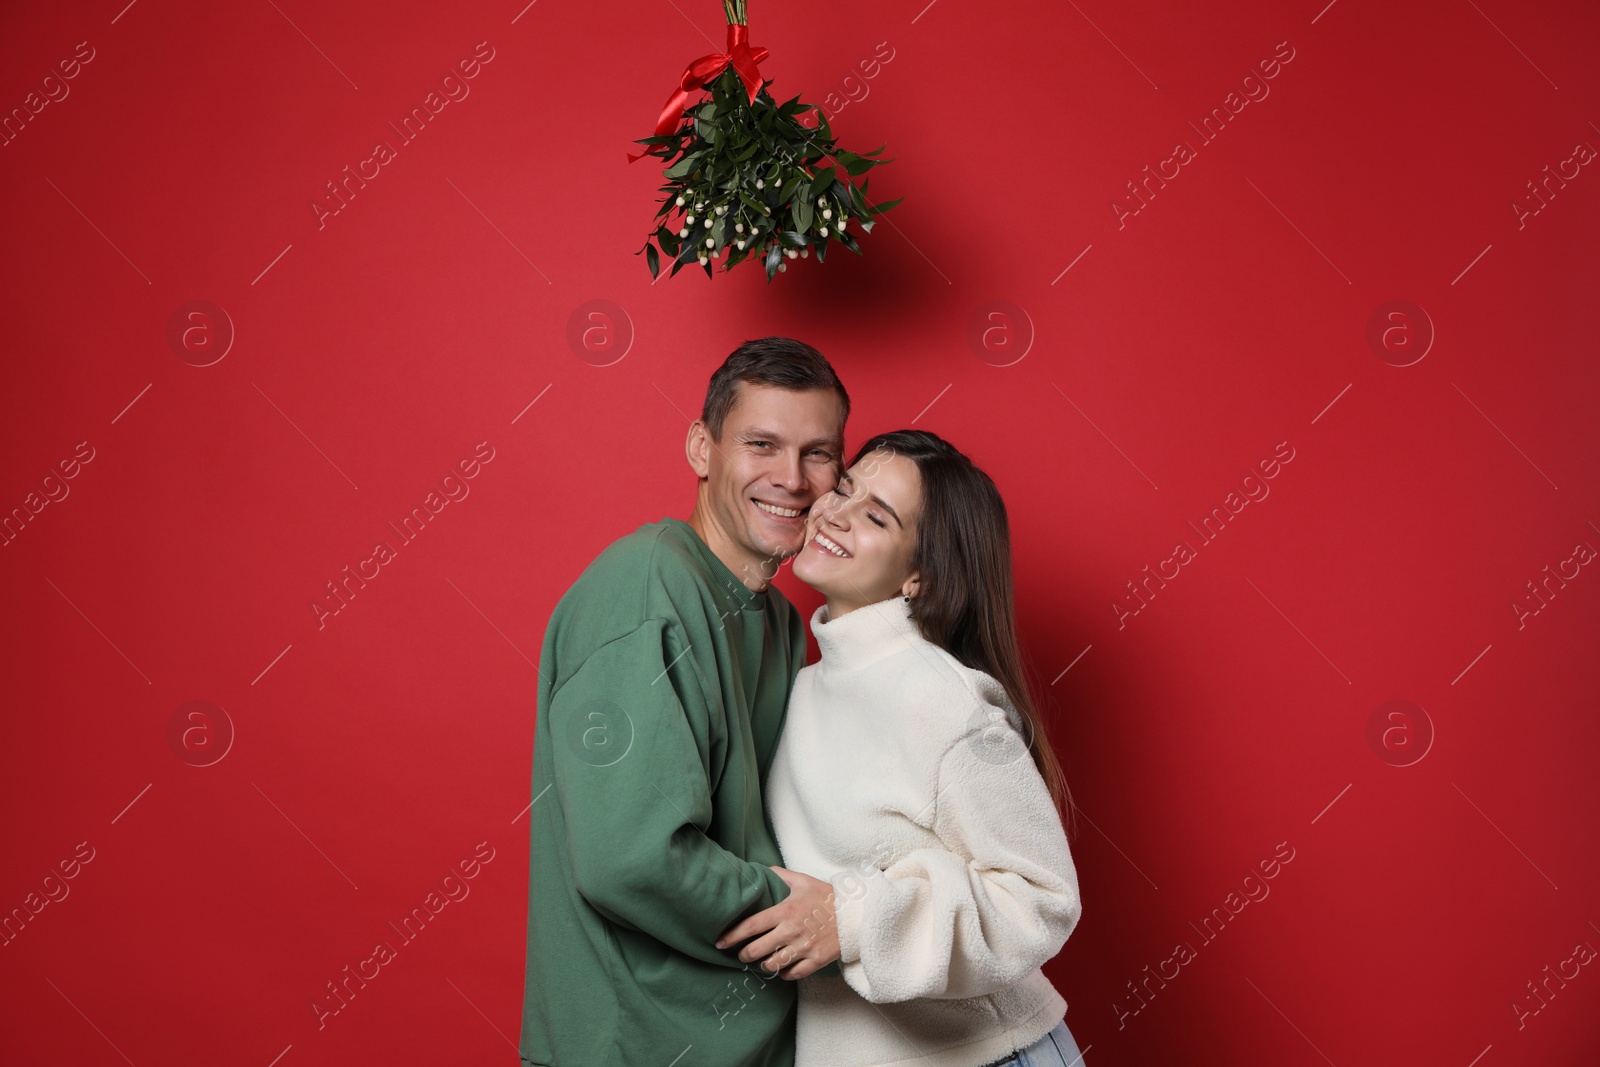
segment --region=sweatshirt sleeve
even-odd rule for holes
[[[1077,879],[1064,831],[1050,795],[1021,737],[1007,726],[1000,746],[973,733],[954,744],[941,759],[932,828],[944,847],[915,849],[868,878],[849,871],[833,877],[843,976],[867,1001],[884,1003],[920,998],[964,998],[990,994],[1020,981],[1059,952],[1082,914]]]
[[[578,893],[611,922],[646,933],[682,953],[707,962],[742,968],[735,949],[717,950],[713,943],[734,921],[786,898],[789,888],[768,866],[748,861],[716,844],[707,834],[712,814],[709,759],[711,717],[693,661],[666,619],[652,619],[594,651],[556,691],[544,713],[550,718],[555,797],[566,817],[566,847]]]

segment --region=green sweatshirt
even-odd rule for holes
[[[761,799],[795,675],[805,662],[805,631],[799,613],[776,588],[753,594],[687,524],[671,517],[642,527],[610,545],[579,577],[551,614],[541,653],[532,777],[530,903],[520,1052],[522,1064],[554,1067],[793,1067],[796,983],[768,978],[737,960],[738,944],[719,951],[713,941],[736,921],[785,899],[789,888],[769,867],[783,865]]]

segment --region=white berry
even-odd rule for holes
[[[710,248],[715,246],[715,240],[709,237],[705,239],[705,243],[706,247]]]
[[[833,215],[831,209],[825,209],[821,212],[823,220],[831,220]]]
[[[675,202],[676,206],[680,207],[684,206],[686,201],[683,196],[678,196]]]
[[[681,238],[687,237],[689,231],[687,227],[682,227],[677,235]]]
[[[742,223],[736,223],[735,228],[736,233],[744,233],[744,227]]]
[[[687,225],[692,225],[696,222],[695,217],[692,213],[686,216],[685,221]]]
[[[824,226],[819,229],[820,236],[827,237],[829,233],[828,227]]]

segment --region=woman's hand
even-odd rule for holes
[[[751,938],[756,938],[737,953],[741,963],[757,961],[764,972],[789,980],[806,977],[839,958],[840,954],[832,884],[795,871],[774,866],[773,870],[791,889],[784,901],[743,920],[726,931],[716,943],[718,949]]]

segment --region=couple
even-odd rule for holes
[[[1039,969],[1063,947],[1082,910],[1061,813],[1071,800],[1026,690],[1015,634],[1007,519],[995,484],[962,454],[933,434],[909,429],[872,437],[842,470],[848,395],[827,361],[813,347],[782,337],[741,344],[714,375],[685,447],[699,486],[690,520],[662,519],[613,542],[580,576],[553,610],[541,651],[532,785],[530,902],[520,1063],[542,1067],[1079,1067],[1082,1058],[1064,1020],[1066,1003]],[[799,612],[769,580],[790,556],[796,576],[827,598],[809,622],[822,658],[809,667]]]

